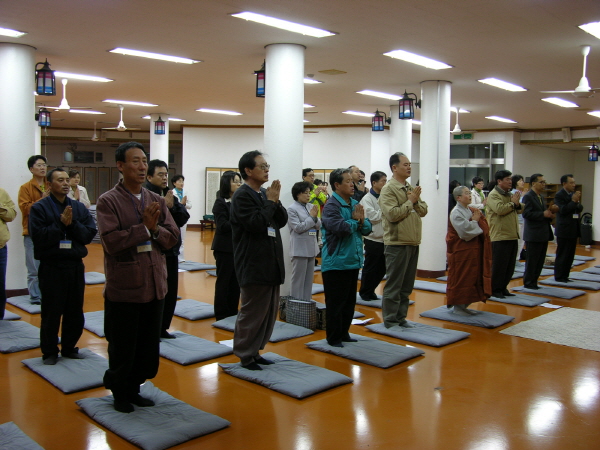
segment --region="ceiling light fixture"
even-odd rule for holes
[[[471,111],[464,109],[459,107],[459,113],[470,113]],[[451,111],[456,113],[456,107],[451,107]]]
[[[106,114],[106,113],[98,111],[91,110],[71,109],[68,111],[71,113],[83,114],[102,115]]]
[[[514,92],[518,92],[527,91],[528,89],[522,87],[505,81],[494,78],[486,78],[478,80],[479,82],[490,85],[495,87]]]
[[[507,123],[517,123],[517,122],[510,119],[505,118],[497,116],[487,116],[484,118],[494,120]]]
[[[69,73],[65,72],[55,71],[55,76],[58,77],[70,79],[75,79],[87,81],[104,82],[108,82],[115,81],[112,79],[105,78],[103,77],[93,76],[78,74]]]
[[[122,104],[137,106],[154,107],[158,106],[160,105],[142,102],[129,101],[110,99],[103,100],[103,102],[111,103]]]
[[[598,117],[600,117],[600,111],[590,111],[592,112],[588,112],[587,114]]]
[[[321,29],[312,27],[305,25],[255,13],[251,12],[240,12],[242,13],[231,14],[231,16],[251,21],[297,33],[319,38],[321,37],[334,36],[336,33]]]
[[[235,115],[242,115],[242,113],[237,112],[233,111],[221,110],[202,108],[196,110],[196,111],[216,114]]]
[[[28,33],[27,32],[23,32],[16,30],[5,28],[0,28],[0,35],[5,36],[18,38]]]
[[[304,78],[304,84],[319,84],[324,82],[317,80],[310,78]]]
[[[546,98],[540,99],[543,101],[567,108],[575,108],[580,106],[572,102],[564,100],[560,98],[554,97],[549,97],[551,98]]]
[[[168,119],[169,121],[180,122],[186,121],[187,120],[173,117],[169,117]],[[149,115],[147,115],[140,118],[144,119],[151,119],[151,116]]]
[[[160,115],[159,116],[158,120],[155,121],[154,134],[157,135],[165,135],[166,133],[166,126],[165,121],[163,121]]]
[[[390,124],[391,124],[391,118],[388,118],[385,112],[381,112],[377,109],[372,118],[372,130],[373,132],[380,131],[384,131],[385,129],[385,123]]]
[[[346,111],[341,112],[345,114],[354,115],[368,117],[373,117],[374,115],[373,113],[363,112],[349,110],[347,111]]]
[[[193,64],[198,63],[203,61],[181,57],[156,53],[142,51],[130,49],[120,48],[114,48],[108,52],[115,53],[130,56],[135,56],[165,61],[178,63],[189,64]]]
[[[412,124],[415,125],[421,125],[421,121],[415,120],[413,118]]]
[[[588,33],[599,39],[600,39],[600,22],[594,22],[590,23],[578,26],[579,28]]]
[[[401,99],[403,97],[393,94],[389,94],[376,91],[368,90],[363,90],[361,91],[357,91],[356,93],[364,95],[366,95],[387,99],[397,101]]]
[[[44,63],[40,62],[36,64],[35,71],[36,91],[37,95],[52,96],[56,95],[55,76],[54,71],[50,69],[50,65],[46,59]],[[42,65],[42,67],[38,69],[38,65]]]
[[[432,69],[437,70],[451,68],[454,67],[448,64],[435,60],[416,54],[403,50],[395,50],[385,53],[383,55],[422,66]]]
[[[305,108],[314,108],[315,106],[310,104],[306,104],[306,103],[302,106]]]

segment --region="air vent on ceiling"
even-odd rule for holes
[[[335,75],[346,74],[347,72],[335,69],[330,69],[326,70],[322,70],[318,72],[324,74],[329,75]]]

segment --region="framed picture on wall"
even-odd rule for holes
[[[94,152],[92,151],[77,151],[75,152],[74,153],[74,160],[73,162],[77,164],[93,164],[94,162]]]

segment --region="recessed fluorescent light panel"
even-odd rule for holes
[[[350,111],[344,111],[341,113],[352,115],[362,116],[367,117],[373,117],[374,115],[374,113],[361,112],[357,111],[353,111],[349,110]]]
[[[285,30],[295,32],[301,34],[319,38],[322,37],[332,36],[336,34],[329,31],[316,28],[288,21],[251,12],[240,12],[242,13],[231,14],[231,16],[255,22]]]
[[[114,48],[116,49],[109,50],[109,52],[121,54],[131,56],[135,56],[166,61],[171,62],[187,64],[193,64],[203,62],[199,60],[192,60],[192,59],[174,56],[155,53],[123,48]]]
[[[409,52],[402,50],[395,50],[385,53],[383,55],[422,66],[432,69],[437,70],[443,69],[452,68],[453,66],[419,55]]]
[[[583,24],[585,25],[580,25],[579,28],[588,33],[599,39],[600,39],[600,22],[591,22],[593,23]]]
[[[527,91],[527,89],[517,85],[494,78],[487,78],[478,80],[479,82],[493,86],[499,88],[510,91],[517,92]]]
[[[110,82],[115,80],[102,77],[92,76],[87,75],[77,74],[55,71],[55,76],[63,78],[71,79],[75,79],[88,81],[103,82]]]
[[[155,104],[154,104],[142,102],[129,101],[121,100],[109,99],[105,99],[107,100],[103,100],[103,102],[119,104],[128,105],[138,106],[155,107],[159,105]]]
[[[598,117],[600,117],[600,111],[590,111],[592,112],[588,112],[587,114]]]
[[[486,116],[486,119],[489,119],[507,123],[517,123],[517,122],[510,119],[505,118],[497,116]]]
[[[397,95],[379,92],[377,91],[367,90],[363,90],[361,91],[357,91],[357,93],[386,99],[397,101],[401,99],[402,97]]]
[[[216,114],[235,115],[242,115],[242,113],[237,112],[233,111],[221,110],[202,108],[201,108],[196,110],[196,111],[210,113]]]
[[[303,107],[306,108],[313,108],[316,106],[308,104],[304,104]]]
[[[304,78],[304,84],[319,84],[324,82],[320,81],[310,78]]]
[[[308,123],[311,121],[304,119],[303,121],[304,123]]]
[[[0,28],[0,35],[5,36],[18,38],[28,33],[25,32],[21,32],[21,31],[4,28]]]
[[[184,119],[175,118],[173,117],[169,117],[168,119],[169,121],[180,122],[187,121]],[[142,119],[151,119],[151,116],[147,115],[145,116],[143,116]]]
[[[549,103],[555,104],[555,105],[567,108],[574,108],[580,106],[572,102],[555,97],[550,97],[552,98],[543,98],[542,100]]]
[[[412,124],[417,125],[421,125],[421,121],[415,120],[413,118],[412,123]]]
[[[84,110],[74,109],[70,109],[69,112],[71,113],[86,114],[99,115],[103,115],[107,113],[91,110]]]

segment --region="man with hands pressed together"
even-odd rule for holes
[[[164,300],[167,290],[167,276],[165,256],[162,252],[173,247],[178,242],[179,230],[167,208],[164,198],[142,187],[146,179],[148,164],[143,145],[136,142],[128,142],[118,147],[115,156],[117,167],[124,179],[99,198],[97,204],[98,227],[104,251],[106,282],[104,293],[105,303],[105,332],[108,343],[109,367],[104,376],[104,386],[113,392],[115,409],[126,414],[134,410],[132,404],[141,407],[153,406],[155,402],[139,395],[140,385],[157,374],[159,363],[159,344]]]
[[[76,344],[82,333],[84,324],[83,306],[85,284],[83,259],[88,253],[86,245],[90,243],[96,234],[96,226],[93,219],[84,205],[67,197],[70,187],[68,173],[59,167],[48,172],[49,194],[33,204],[29,212],[29,234],[33,242],[35,259],[40,261],[38,276],[42,296],[40,341],[44,365],[55,365],[58,360],[58,334],[62,319],[61,351],[62,357],[81,359]]]

